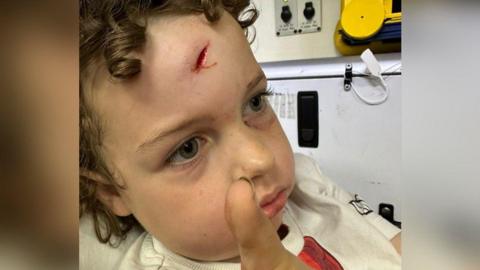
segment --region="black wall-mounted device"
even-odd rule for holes
[[[314,148],[318,147],[318,95],[316,91],[299,91],[297,97],[298,107],[298,142],[300,147],[309,147]]]
[[[394,220],[394,206],[391,204],[384,203],[380,203],[379,206],[379,215],[381,216],[392,224],[396,226],[401,229],[401,222],[397,221]]]

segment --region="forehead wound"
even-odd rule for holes
[[[194,66],[191,70],[195,73],[199,73],[201,70],[210,68],[216,65],[217,63],[218,62],[208,63],[207,64],[209,49],[210,43],[207,43],[202,49],[198,55]]]

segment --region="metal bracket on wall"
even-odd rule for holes
[[[344,89],[345,91],[349,91],[351,89],[351,85],[353,76],[352,69],[353,68],[352,64],[346,64],[344,78]]]

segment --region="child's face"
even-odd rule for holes
[[[112,199],[113,210],[118,214],[133,213],[145,228],[170,249],[184,256],[199,260],[223,260],[238,256],[236,244],[224,218],[224,207],[227,189],[232,182],[243,176],[253,179],[258,201],[264,204],[282,191],[288,196],[294,184],[292,151],[275,115],[264,99],[256,98],[267,87],[265,78],[252,53],[242,30],[230,15],[226,11],[216,24],[209,24],[203,16],[170,17],[149,23],[147,42],[140,56],[142,63],[142,71],[133,81],[117,84],[110,82],[105,74],[97,77],[94,82],[95,92],[93,99],[94,105],[104,123],[104,144],[107,159],[114,165],[114,173],[119,183],[127,188],[119,191],[121,197]],[[205,68],[196,69],[198,57],[207,45]],[[282,211],[275,211],[271,219],[277,228],[281,224]],[[271,215],[269,207],[264,207],[264,211]]]

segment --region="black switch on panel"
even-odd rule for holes
[[[310,147],[314,148],[318,147],[318,95],[316,91],[300,91],[297,96],[298,108],[298,140],[299,146],[304,147]]]
[[[288,23],[291,19],[292,18],[292,14],[290,10],[290,7],[287,5],[282,7],[281,18],[284,23]]]
[[[306,19],[309,20],[313,18],[315,14],[315,10],[312,2],[306,2],[305,5],[305,9],[304,7],[303,13]]]

